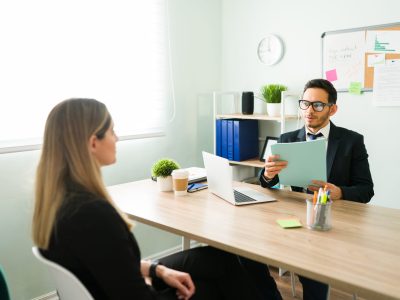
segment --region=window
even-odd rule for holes
[[[76,97],[94,98],[105,103],[109,109],[115,122],[115,129],[120,136],[142,133],[157,132],[164,126],[166,117],[166,105],[171,99],[169,72],[168,34],[165,1],[161,0],[141,1],[118,0],[114,1],[75,0],[63,1],[41,0],[36,1],[22,0],[13,0],[0,3],[0,66],[0,148],[40,143],[48,113],[55,104],[65,99]]]

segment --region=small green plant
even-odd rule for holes
[[[166,177],[170,175],[171,175],[172,171],[180,168],[179,164],[172,160],[173,159],[163,158],[156,162],[152,167],[152,176],[157,177]]]
[[[287,90],[287,87],[283,85],[277,84],[270,84],[268,85],[264,85],[261,89],[261,93],[263,97],[263,100],[267,103],[281,103],[281,92]]]

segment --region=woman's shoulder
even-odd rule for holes
[[[91,198],[86,198],[81,196],[70,199],[69,203],[63,207],[61,207],[57,218],[55,229],[59,236],[62,236],[66,239],[77,240],[81,239],[85,240],[96,239],[106,239],[110,240],[117,238],[125,240],[129,240],[130,231],[120,215],[117,211],[107,200],[93,197]]]
[[[80,193],[69,194],[64,201],[63,205],[60,208],[58,216],[59,220],[73,219],[74,220],[85,219],[87,222],[91,220],[95,221],[98,219],[102,219],[102,220],[110,218],[112,219],[116,218],[120,218],[118,213],[114,207],[105,199],[96,196],[89,193],[85,193]]]

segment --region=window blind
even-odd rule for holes
[[[46,0],[31,1],[27,0],[14,0],[0,2],[0,66],[0,148],[40,144],[46,118],[52,107],[62,100],[74,97],[94,98],[105,103],[113,117],[117,134],[122,137],[162,131],[166,118],[166,105],[171,99],[167,19],[166,14],[166,4],[164,0],[139,1],[115,0],[111,1],[75,0],[62,1]]]

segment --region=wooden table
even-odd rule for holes
[[[321,281],[348,292],[355,293],[368,299],[400,299],[400,210],[368,205],[347,201],[335,201],[332,206],[332,230],[325,232],[314,231],[304,227],[296,229],[283,229],[277,225],[276,220],[293,216],[301,220],[302,224],[306,224],[306,205],[304,199],[310,195],[285,191],[274,191],[251,185],[251,187],[275,196],[279,200],[276,202],[236,207],[210,193],[207,189],[180,197],[175,197],[172,192],[159,192],[155,182],[144,180],[107,187],[109,192],[118,206],[134,220],[234,253],[268,264],[281,267],[301,275]],[[246,185],[241,182],[236,185]]]

